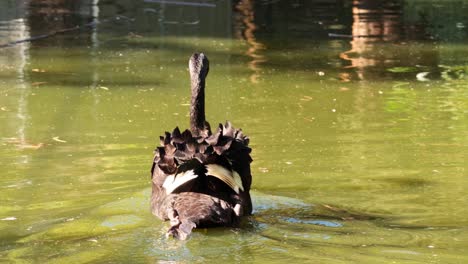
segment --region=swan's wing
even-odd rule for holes
[[[238,194],[239,194],[239,190],[245,191],[244,190],[242,180],[238,173],[232,170],[229,170],[224,167],[217,164],[209,164],[205,166],[207,170],[206,175],[215,177],[219,179],[225,183],[231,188]]]
[[[196,175],[194,171],[195,170],[189,170],[184,172],[167,176],[163,184],[163,188],[165,189],[167,195],[171,194],[174,190],[186,183],[198,177],[197,173]]]

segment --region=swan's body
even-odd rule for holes
[[[190,114],[190,130],[185,130],[182,134],[177,127],[172,133],[166,132],[165,136],[161,138],[161,146],[157,148],[152,169],[152,192],[151,205],[153,214],[164,220],[170,220],[171,226],[167,234],[185,240],[194,227],[227,226],[236,226],[239,222],[241,216],[252,214],[252,205],[249,192],[252,178],[250,171],[251,156],[247,137],[243,135],[241,130],[233,128],[229,122],[224,125],[219,125],[217,132],[212,133],[209,124],[205,121],[204,98],[205,79],[209,70],[209,62],[205,55],[201,53],[192,55],[189,62],[191,80],[192,96]]]

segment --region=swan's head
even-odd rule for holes
[[[194,79],[203,80],[207,77],[209,70],[209,62],[207,57],[202,53],[194,53],[191,57],[189,61],[189,68],[191,79],[194,80]]]

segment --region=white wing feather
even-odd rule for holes
[[[198,177],[199,176],[193,172],[195,171],[191,170],[189,170],[182,173],[173,175],[169,175],[165,180],[163,184],[163,188],[166,190],[166,194],[171,194],[175,189],[188,182]]]

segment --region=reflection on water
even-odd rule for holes
[[[423,50],[406,50],[407,42],[416,39],[424,40],[425,36],[420,33],[427,24],[413,25],[408,25],[404,23],[404,3],[401,1],[376,1],[356,0],[352,2],[352,20],[350,39],[350,49],[339,54],[340,58],[348,62],[344,69],[353,69],[356,76],[359,80],[371,79],[378,75],[373,69],[377,67],[382,68],[391,69],[402,64],[409,57],[414,58],[409,64],[414,67],[415,65],[423,66],[417,71],[424,72],[429,68],[436,68],[438,64],[436,51],[434,49],[433,54],[429,54]],[[350,81],[353,77],[347,70],[340,75],[341,80],[345,82]],[[384,45],[390,46],[390,51],[386,53],[381,50],[389,48]],[[379,75],[389,75],[384,72]],[[425,72],[422,76],[428,75]]]
[[[353,19],[351,35],[352,40],[350,41],[351,49],[340,54],[340,58],[350,62],[349,68],[356,68],[356,73],[359,79],[365,79],[364,74],[365,68],[373,66],[385,64],[388,59],[373,50],[380,48],[377,42],[385,42],[396,43],[402,37],[401,33],[402,25],[401,21],[402,9],[402,3],[399,1],[376,1],[354,0],[352,9]],[[349,75],[343,74],[343,81],[349,81]],[[369,57],[376,55],[380,57]]]
[[[250,81],[254,84],[258,83],[258,79],[260,76],[261,69],[259,65],[266,61],[265,56],[261,54],[261,51],[266,49],[265,45],[258,41],[256,39],[254,34],[257,29],[255,22],[254,0],[241,0],[236,6],[236,8],[239,12],[239,20],[235,26],[237,30],[236,34],[238,38],[245,39],[248,45],[248,48],[245,54],[251,58],[251,61],[248,62],[248,68],[254,72],[250,77]]]
[[[30,143],[26,137],[27,123],[29,122],[28,103],[28,96],[30,92],[30,85],[27,81],[25,76],[26,72],[26,66],[29,61],[29,44],[13,46],[5,53],[0,53],[0,72],[5,72],[10,73],[15,76],[14,80],[16,89],[13,91],[15,95],[15,109],[10,109],[14,114],[16,121],[11,127],[17,132],[6,140],[15,144],[19,149],[30,148],[37,148],[41,146],[40,143],[36,144]],[[0,23],[0,39],[8,43],[20,39],[28,38],[30,34],[30,29],[24,17],[26,13],[25,7],[29,2],[24,2],[15,3],[15,1],[8,1],[3,5],[8,5],[2,9],[2,19]],[[29,155],[20,155],[16,162],[21,163],[28,163],[30,158]],[[4,125],[9,126],[10,124],[4,122]]]
[[[467,4],[456,0],[443,1],[246,1],[80,1],[51,0],[47,1],[0,1],[0,45],[23,39],[31,40],[0,48],[0,230],[0,262],[65,262],[168,263],[204,262],[307,263],[354,263],[411,262],[463,263],[467,261],[468,223],[466,168],[468,75]],[[189,241],[182,242],[164,239],[165,224],[154,218],[148,210],[150,164],[158,136],[167,128],[186,125],[189,98],[187,60],[192,51],[206,51],[212,63],[207,84],[207,114],[210,120],[230,120],[242,127],[251,138],[253,153],[254,216],[246,219],[241,229],[199,229]]]

